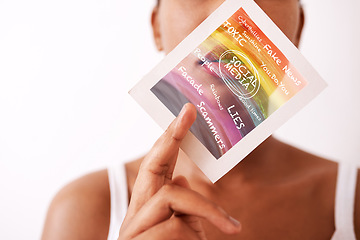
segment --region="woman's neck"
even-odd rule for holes
[[[252,184],[255,182],[259,183],[271,178],[281,167],[281,159],[280,159],[283,143],[272,137],[269,137],[223,177],[214,184],[219,188],[230,187],[235,184],[238,186],[242,184]],[[192,181],[200,182],[211,183],[208,179],[194,163],[184,154],[180,154],[180,155],[174,175],[183,175]]]

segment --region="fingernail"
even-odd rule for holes
[[[230,216],[229,215],[229,219],[231,222],[235,227],[239,227],[240,226],[240,222],[238,221],[234,218]]]
[[[180,117],[181,116],[185,113],[186,109],[186,103],[182,108],[178,116]]]

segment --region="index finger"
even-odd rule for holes
[[[196,110],[193,104],[186,103],[177,118],[170,124],[168,128],[156,142],[150,151],[144,159],[140,167],[137,178],[135,182],[131,198],[131,202],[129,207],[130,215],[136,213],[141,207],[146,202],[165,184],[171,182],[173,173],[177,158],[181,142],[184,138],[196,118]]]

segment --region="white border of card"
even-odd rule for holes
[[[270,19],[253,0],[227,0],[203,22],[170,53],[149,73],[128,92],[164,130],[173,121],[175,117],[167,108],[150,90],[151,88],[182,61],[185,57],[197,47],[220,26],[233,15],[236,11],[242,7],[254,22],[285,56],[307,81],[307,85],[286,103],[273,113],[258,126],[249,133],[221,157],[216,159],[190,131],[182,143],[181,148],[196,164],[213,183],[214,183],[234,167],[278,128],[320,93],[327,85],[293,44]]]

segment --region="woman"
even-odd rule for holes
[[[355,183],[360,181],[360,174],[356,177],[357,169],[346,166],[339,167],[338,164],[302,151],[270,137],[227,174],[215,184],[211,183],[193,163],[182,152],[178,155],[180,143],[195,119],[196,113],[194,106],[187,104],[182,111],[145,157],[126,164],[124,168],[104,170],[90,174],[71,183],[59,192],[51,204],[45,225],[42,239],[117,239],[121,240],[136,239],[265,239],[344,239],[349,240],[360,239],[360,183],[354,188]],[[168,53],[214,10],[221,4],[224,0],[161,0],[154,9],[152,16],[152,23],[155,42],[158,49]],[[298,0],[258,0],[257,4],[262,8],[294,44],[298,45],[304,20],[302,10]]]

